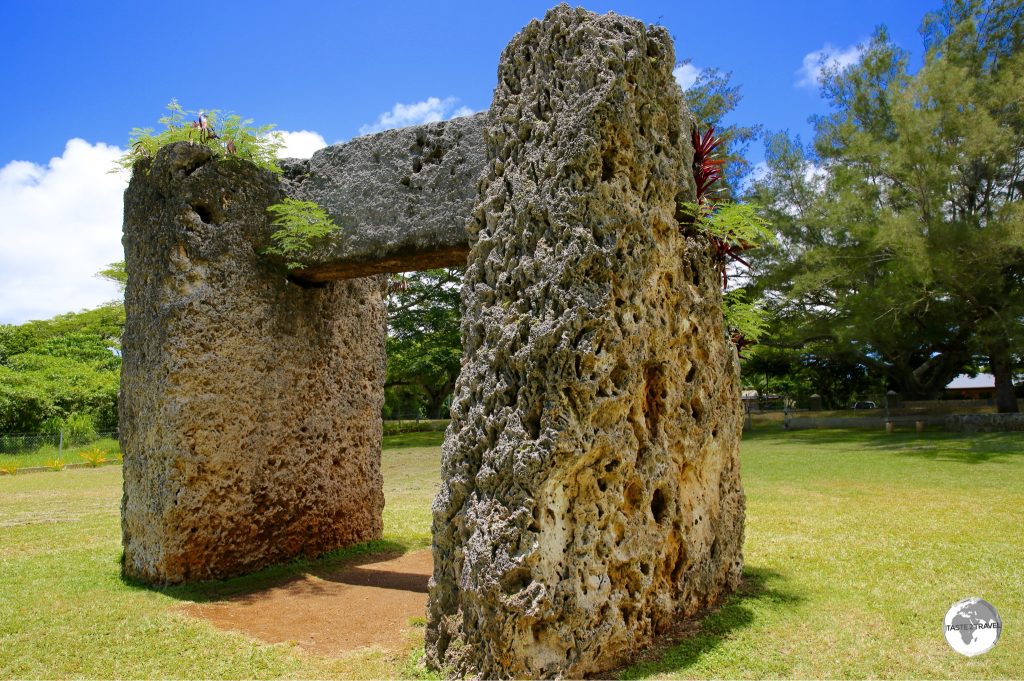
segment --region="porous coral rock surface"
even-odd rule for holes
[[[285,197],[277,177],[241,160],[215,158],[203,146],[180,143],[163,148],[154,159],[137,165],[125,197],[124,245],[128,272],[120,412],[124,473],[122,520],[125,575],[151,582],[168,583],[227,577],[304,555],[311,555],[381,537],[383,498],[380,458],[385,336],[384,279],[376,277],[305,287],[289,282],[279,264],[260,254],[272,230],[266,208]]]
[[[442,484],[433,508],[434,564],[426,641],[427,664],[449,674],[485,677],[576,677],[608,669],[630,657],[678,616],[695,613],[738,585],[741,576],[744,505],[738,458],[741,416],[737,358],[724,333],[719,280],[704,237],[685,234],[676,217],[681,203],[693,200],[691,121],[671,72],[676,59],[666,30],[612,14],[598,16],[562,5],[528,26],[505,48],[486,130],[488,165],[470,227],[471,251],[463,288],[463,363],[443,451]]]

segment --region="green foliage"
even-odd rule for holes
[[[120,337],[124,323],[124,307],[118,303],[87,311],[61,315],[49,320],[32,321],[19,325],[0,325],[0,432],[35,432],[46,425],[57,432],[69,417],[71,429],[83,432],[96,429],[111,430],[117,427],[117,406],[121,360],[119,355]]]
[[[304,267],[303,259],[308,257],[333,234],[338,233],[341,229],[324,209],[315,202],[287,198],[282,202],[271,206],[266,209],[274,218],[272,223],[279,228],[270,236],[273,244],[264,250],[264,254],[280,256],[285,259],[289,269],[300,269]]]
[[[723,201],[714,203],[710,211],[693,203],[685,203],[680,207],[691,217],[700,230],[714,237],[725,245],[741,251],[772,243],[775,237],[769,220],[763,217],[763,210],[757,203],[739,203]]]
[[[63,420],[62,429],[64,436],[65,442],[71,445],[83,444],[94,441],[97,437],[94,420],[91,415],[83,413],[72,413]]]
[[[984,357],[1007,395],[1012,397],[1012,375],[1024,363],[1024,207],[1020,177],[1024,169],[1024,52],[1021,47],[1019,2],[951,0],[925,21],[927,53],[924,66],[911,75],[907,56],[881,28],[866,46],[860,62],[846,69],[826,71],[822,91],[834,111],[817,120],[813,150],[782,134],[770,137],[767,152],[768,175],[753,186],[752,199],[763,204],[781,236],[779,244],[756,253],[757,289],[772,301],[772,314],[778,322],[770,341],[782,347],[812,349],[819,357],[846,364],[852,358],[909,399],[936,396],[951,378]],[[1016,409],[1014,400],[1005,399],[1006,409]]]
[[[750,342],[757,342],[763,337],[769,326],[766,316],[763,303],[759,301],[752,302],[748,301],[749,292],[744,289],[735,289],[723,294],[723,305],[726,327],[743,338]]]
[[[61,458],[59,457],[55,457],[50,459],[45,462],[45,467],[49,468],[54,471],[60,471],[64,469],[67,463]]]
[[[395,277],[388,300],[388,314],[386,409],[400,416],[419,412],[432,419],[444,418],[446,404],[451,395],[460,370],[462,353],[460,330],[461,317],[460,304],[462,271],[454,269],[437,269]]]
[[[131,170],[140,159],[152,158],[160,148],[176,142],[186,142],[205,145],[219,157],[234,157],[247,160],[264,169],[277,173],[282,172],[277,163],[277,153],[284,143],[280,133],[273,131],[273,124],[254,127],[251,119],[244,119],[234,114],[221,115],[220,110],[186,111],[174,99],[167,105],[168,114],[158,119],[163,129],[157,133],[153,128],[134,128],[130,134],[129,149],[117,162],[120,167]],[[210,132],[202,130],[194,125],[202,113],[206,115]]]
[[[105,279],[114,283],[118,286],[120,292],[123,294],[127,284],[127,272],[124,260],[108,264],[106,268],[97,272],[96,276]]]

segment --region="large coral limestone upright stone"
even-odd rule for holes
[[[150,581],[168,583],[226,577],[301,555],[311,555],[381,536],[383,497],[380,469],[381,409],[383,399],[385,319],[381,278],[357,279],[308,288],[289,282],[279,267],[260,254],[271,232],[265,207],[284,198],[277,177],[243,161],[214,159],[204,147],[182,143],[163,148],[153,161],[137,165],[125,197],[124,243],[128,273],[120,419],[124,466],[122,517],[125,575]]]
[[[678,617],[696,613],[739,584],[744,507],[737,456],[741,425],[737,359],[724,334],[718,278],[705,239],[685,236],[676,216],[678,205],[694,198],[690,118],[672,74],[674,53],[667,31],[612,14],[600,16],[562,6],[526,27],[504,51],[486,133],[489,164],[470,228],[472,249],[464,287],[464,361],[443,453],[442,485],[434,506],[434,568],[426,643],[428,664],[453,674],[489,677],[581,676],[620,664]]]

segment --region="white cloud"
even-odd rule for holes
[[[833,67],[841,70],[858,62],[863,52],[863,47],[859,45],[853,45],[842,49],[826,43],[821,49],[811,52],[804,56],[801,68],[796,72],[799,77],[796,83],[798,87],[816,88],[820,83],[823,71],[827,67]]]
[[[688,89],[695,83],[702,70],[688,62],[676,66],[672,72],[675,79],[680,86],[684,91]]]
[[[441,121],[474,113],[473,109],[463,106],[455,108],[459,98],[450,97],[443,99],[436,97],[430,97],[425,100],[409,104],[396,103],[390,111],[380,114],[374,123],[360,126],[358,134],[363,135],[390,129]]]
[[[299,131],[279,131],[285,144],[278,152],[279,158],[295,158],[306,159],[311,157],[313,153],[327,145],[325,138],[320,134],[314,131],[303,130]]]
[[[768,177],[769,173],[769,167],[767,161],[760,161],[753,166],[748,174],[744,179],[744,190],[750,187],[755,183]]]
[[[829,179],[829,172],[825,167],[816,164],[808,160],[804,166],[804,178],[805,182],[819,188]]]
[[[102,143],[92,144],[77,138],[68,141],[62,155],[51,159],[45,166],[23,161],[12,161],[0,169],[0,205],[4,208],[0,225],[0,323],[16,323],[92,307],[120,297],[116,285],[93,276],[108,263],[123,259],[121,242],[122,198],[128,178],[127,173],[109,174],[122,150]]]

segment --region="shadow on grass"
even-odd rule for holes
[[[200,603],[222,600],[229,598],[243,598],[271,588],[278,587],[303,578],[307,574],[322,574],[336,571],[341,568],[353,567],[385,557],[393,558],[420,547],[387,540],[377,540],[337,550],[315,558],[298,558],[283,564],[275,565],[253,573],[222,580],[213,580],[181,585],[162,586],[148,584],[139,580],[122,576],[122,583],[133,589],[158,592],[178,600]]]
[[[1024,434],[1017,432],[973,433],[959,433],[936,430],[927,430],[922,433],[898,430],[892,434],[879,430],[847,429],[808,429],[789,431],[773,428],[758,427],[743,432],[743,441],[784,444],[788,441],[796,445],[809,446],[841,445],[847,447],[862,447],[866,450],[878,452],[887,451],[898,456],[945,463],[976,464],[1005,461],[1009,457],[1024,456]]]
[[[418,432],[389,435],[383,437],[382,446],[383,450],[394,449],[413,448],[438,447],[442,445],[446,431],[438,431]]]
[[[617,678],[628,679],[643,678],[670,673],[683,673],[720,646],[735,632],[755,624],[756,617],[755,607],[786,607],[801,603],[804,599],[784,587],[786,577],[771,569],[747,567],[744,572],[743,583],[737,592],[727,597],[721,605],[711,610],[680,622],[638,660],[618,672]]]

